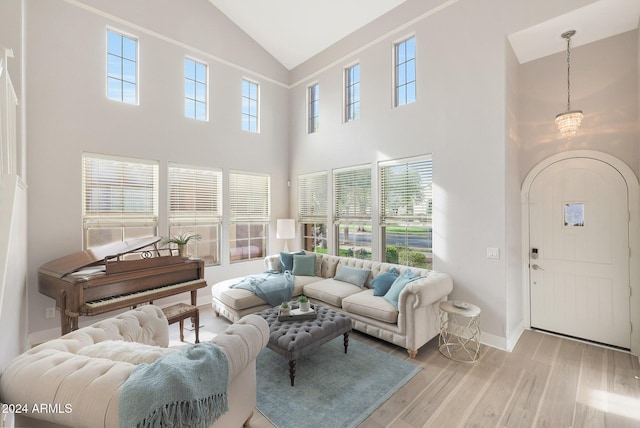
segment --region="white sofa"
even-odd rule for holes
[[[84,355],[82,350],[93,344],[110,340],[124,341],[167,348],[169,343],[168,324],[163,312],[157,306],[147,305],[120,315],[77,330],[59,338],[34,347],[14,359],[0,375],[0,399],[1,403],[23,406],[28,410],[28,414],[16,415],[16,426],[40,427],[72,426],[77,427],[119,427],[118,401],[120,389],[136,365],[128,362]],[[251,418],[256,404],[256,370],[255,359],[268,342],[269,332],[267,322],[256,314],[240,320],[215,337],[212,341],[220,346],[229,359],[229,383],[227,391],[229,410],[214,423],[214,427],[240,427]],[[51,406],[42,413],[32,413],[33,405],[44,405]]]
[[[439,302],[447,299],[453,287],[451,278],[446,274],[437,271],[344,257],[316,254],[316,264],[313,276],[295,275],[294,297],[304,293],[312,301],[350,315],[354,329],[405,348],[411,357],[415,358],[419,348],[440,333],[438,309]],[[231,287],[243,278],[234,278],[217,283],[212,286],[212,305],[217,315],[222,315],[233,322],[247,315],[271,307],[267,303],[250,291]],[[382,297],[373,295],[372,280],[381,273],[387,272],[395,267],[402,276],[409,269],[420,278],[408,283],[400,293],[397,309],[389,302]],[[336,274],[344,266],[371,270],[364,288],[334,279]],[[281,269],[280,254],[265,257],[265,270]]]

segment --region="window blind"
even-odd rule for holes
[[[328,192],[327,185],[328,181],[327,172],[311,173],[298,176],[298,216],[299,222],[305,222],[309,223],[320,222],[326,222],[328,214]]]
[[[430,155],[422,157],[381,163],[379,167],[380,189],[381,225],[404,223],[408,222],[431,223],[432,211],[432,160]]]
[[[334,171],[334,221],[337,223],[343,223],[346,221],[371,222],[371,168],[368,166],[337,170]]]
[[[184,223],[193,224],[201,223],[206,224],[220,223],[222,216],[222,174],[220,170],[174,164],[169,164],[168,173],[169,207],[169,220],[170,224]]]
[[[85,227],[93,225],[98,226],[137,226],[142,225],[157,226],[158,208],[158,161],[152,161],[114,157],[105,155],[89,154],[84,154],[82,166],[83,184],[83,219]]]
[[[270,222],[270,176],[259,174],[239,172],[230,172],[229,177],[229,196],[230,220],[235,223],[244,222]]]

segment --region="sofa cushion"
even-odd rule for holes
[[[342,307],[346,312],[363,316],[384,322],[393,324],[397,323],[398,311],[392,304],[383,298],[378,296],[374,296],[374,289],[370,289],[345,297],[342,301]]]
[[[382,272],[378,275],[372,280],[371,284],[374,290],[374,296],[384,296],[398,277],[399,273],[396,268],[392,268],[387,272]]]
[[[285,252],[281,252],[280,254],[281,270],[283,272],[289,270],[287,271],[292,271],[293,269],[293,259],[294,255],[302,255],[305,253],[301,251],[302,252],[291,253]]]
[[[333,278],[335,275],[337,266],[339,262],[339,258],[334,256],[329,256],[327,257],[323,257],[322,261],[321,276],[324,278]]]
[[[316,256],[313,254],[305,255],[293,255],[293,265],[292,274],[298,276],[315,276],[316,264]]]
[[[372,270],[367,269],[355,268],[348,266],[342,265],[338,268],[334,279],[345,282],[353,284],[363,288]]]
[[[317,299],[340,308],[341,306],[342,299],[356,293],[362,292],[361,288],[355,285],[330,278],[310,283],[304,287],[304,294],[311,299]]]
[[[410,269],[407,269],[402,275],[397,278],[391,286],[389,291],[382,297],[389,302],[398,310],[398,302],[400,293],[408,283],[421,277],[415,275]]]

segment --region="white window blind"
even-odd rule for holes
[[[432,215],[432,161],[431,156],[423,156],[423,157],[393,161],[381,163],[379,172],[380,186],[381,225],[415,222],[426,224],[430,224]]]
[[[337,170],[334,171],[334,222],[341,223],[351,221],[371,223],[371,168],[368,166]]]
[[[122,158],[104,155],[92,154],[83,154],[83,219],[85,228],[96,226],[157,226],[158,208],[158,162],[143,160]]]
[[[180,223],[189,224],[195,224],[202,223],[207,224],[220,223],[222,216],[222,174],[220,170],[174,164],[170,164],[168,170],[169,206],[169,223],[174,224]]]
[[[327,188],[328,176],[327,171],[323,172],[301,175],[298,178],[298,216],[300,222],[326,222],[328,214],[328,190]]]
[[[230,172],[229,177],[229,198],[230,218],[231,222],[270,222],[270,176],[262,174],[239,172]]]

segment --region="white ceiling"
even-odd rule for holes
[[[318,1],[288,0],[208,0],[288,69],[292,69],[351,33],[396,7],[407,0],[324,0]],[[640,17],[640,0],[599,0],[586,6],[508,36],[520,64],[565,50],[566,42],[559,36],[566,31],[575,28],[576,34],[571,40],[571,46],[575,47],[635,29]]]

